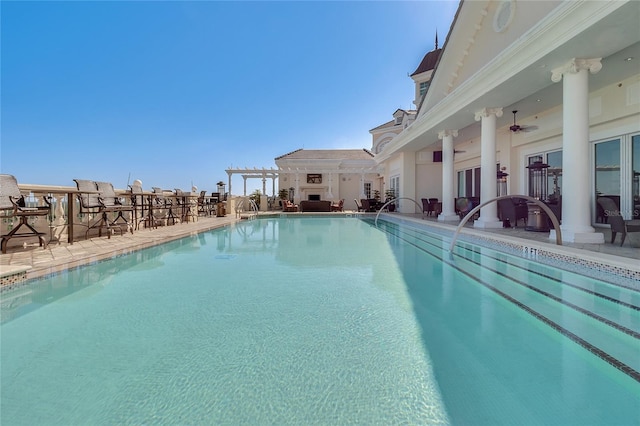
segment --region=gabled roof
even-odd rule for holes
[[[300,160],[370,160],[374,155],[367,149],[345,149],[323,150],[313,150],[299,149],[275,158],[275,160],[287,159]]]
[[[397,124],[395,124],[395,120],[391,120],[387,122],[374,128],[369,130],[369,132],[373,132],[373,131],[385,128],[393,127]]]
[[[395,119],[384,123],[376,127],[369,130],[369,132],[373,132],[380,129],[389,128],[402,125],[402,123],[398,124]],[[417,110],[411,110],[397,109],[393,114],[394,117],[396,117],[397,113],[400,112],[404,115],[411,116],[416,116],[417,112]]]

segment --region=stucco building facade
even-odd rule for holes
[[[414,198],[436,197],[443,201],[440,220],[455,220],[455,197],[472,196],[488,201],[504,186],[509,194],[533,194],[528,165],[540,160],[549,167],[544,177],[546,197],[560,201],[563,239],[572,242],[601,243],[604,237],[597,229],[604,224],[595,199],[602,194],[616,197],[625,219],[640,218],[640,195],[638,185],[640,168],[640,2],[634,1],[464,1],[460,3],[456,16],[427,83],[414,79],[417,95],[423,87],[414,118],[395,135],[384,140],[381,147],[373,146],[376,162],[381,166],[384,184],[398,189],[400,196]],[[496,203],[483,207],[474,227],[500,227]],[[400,211],[413,212],[414,203],[401,203]],[[497,181],[497,171],[509,174],[503,185]]]

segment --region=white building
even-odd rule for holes
[[[382,189],[382,181],[378,167],[371,152],[365,149],[321,150],[314,150],[300,149],[275,158],[275,162],[278,168],[278,188],[288,190],[290,199],[297,203],[303,200],[326,200],[337,201],[344,198],[344,208],[350,210],[356,209],[355,199],[372,198],[374,191]]]
[[[602,243],[603,235],[597,231],[603,216],[596,206],[597,195],[618,197],[620,209],[627,220],[640,217],[640,194],[638,184],[640,163],[640,1],[492,1],[462,1],[434,69],[414,80],[418,96],[423,89],[415,118],[396,135],[382,133],[382,127],[373,129],[375,161],[383,168],[385,186],[399,189],[399,196],[417,199],[437,196],[443,202],[440,220],[455,220],[454,199],[460,196],[477,196],[482,203],[496,196],[498,188],[496,174],[499,169],[509,174],[506,185],[508,193],[529,195],[532,188],[526,166],[538,159],[550,165],[551,172],[545,178],[547,194],[561,201],[562,234],[564,241]],[[484,206],[474,226],[484,228],[503,226],[498,220],[496,203]],[[415,205],[403,203],[400,211],[413,212]]]

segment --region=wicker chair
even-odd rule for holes
[[[2,236],[0,243],[1,252],[6,254],[7,243],[11,238],[26,237],[38,237],[40,247],[46,248],[45,233],[39,232],[27,221],[31,218],[41,216],[45,217],[50,214],[50,203],[48,197],[43,197],[46,205],[42,206],[27,207],[24,197],[21,193],[16,179],[13,175],[5,174],[0,174],[0,210],[12,210],[11,214],[3,217],[19,217],[20,221],[18,225],[9,232]],[[28,228],[28,232],[18,232],[23,226]]]
[[[503,221],[507,220],[515,226],[517,227],[518,221],[522,219],[524,221],[524,225],[526,225],[528,220],[528,208],[526,204],[520,202],[520,199],[516,198],[512,198],[508,199],[502,199],[497,201],[499,214],[501,220]]]

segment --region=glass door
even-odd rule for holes
[[[620,208],[621,181],[620,160],[620,151],[621,147],[620,138],[608,141],[602,142],[595,144],[594,159],[595,166],[594,175],[595,194],[593,199],[596,223],[606,223],[606,219],[604,211],[597,203],[597,197],[606,197],[612,199],[619,210]]]
[[[634,135],[632,138],[632,146],[631,148],[632,152],[631,159],[632,157],[631,178],[631,190],[632,210],[631,215],[633,219],[640,219],[640,135]]]

